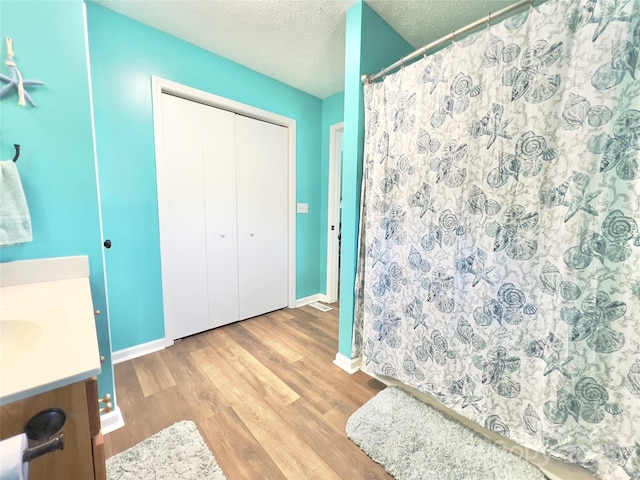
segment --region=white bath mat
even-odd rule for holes
[[[397,480],[542,480],[546,477],[536,467],[399,388],[391,386],[383,390],[352,414],[346,425],[346,432],[350,439],[374,460],[380,464]]]
[[[127,450],[106,460],[108,480],[154,480],[158,479],[177,480],[226,480],[224,474],[204,440],[199,433],[196,424],[190,421],[182,421],[167,428]]]

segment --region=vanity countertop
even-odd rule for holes
[[[1,263],[0,304],[0,406],[89,378],[101,373],[100,359],[88,273],[88,263],[85,257],[68,257],[87,266],[67,273],[59,269],[60,264],[54,262],[54,275],[43,274],[41,268],[35,268],[36,275],[24,275],[25,269],[19,269],[21,262]],[[26,261],[28,267],[33,267],[32,261]]]

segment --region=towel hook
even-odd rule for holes
[[[20,145],[18,144],[14,144],[15,151],[15,155],[14,155],[13,160],[14,164],[18,159],[20,155]]]

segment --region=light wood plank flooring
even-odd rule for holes
[[[117,399],[127,425],[105,437],[106,457],[119,453],[178,421],[186,419],[195,422],[229,480],[278,479],[347,479],[351,480],[392,478],[346,437],[345,424],[351,414],[385,386],[361,372],[350,376],[332,363],[337,350],[338,304],[326,314],[311,307],[282,310],[226,326],[187,338],[162,351],[116,365],[115,372]]]

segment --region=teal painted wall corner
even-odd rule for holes
[[[321,266],[318,260],[321,247],[321,167],[323,101],[252,70],[88,1],[87,6],[90,56],[95,110],[96,137],[105,235],[113,240],[113,248],[106,254],[113,347],[115,351],[163,338],[164,332],[152,108],[151,79],[153,75],[295,119],[297,131],[296,154],[297,202],[309,203],[309,214],[297,214],[297,274],[296,297],[301,298],[323,291]]]
[[[89,255],[90,281],[94,307],[102,312],[96,319],[100,352],[106,359],[98,380],[100,396],[114,392],[105,291],[98,199],[91,120],[88,67],[86,57],[83,3],[79,0],[59,1],[4,1],[0,2],[0,54],[3,74],[7,52],[5,38],[12,37],[16,63],[24,78],[42,80],[46,85],[28,88],[37,106],[17,106],[17,96],[12,93],[0,100],[0,158],[7,159],[14,157],[13,143],[21,144],[21,155],[17,163],[32,219],[33,242],[0,249],[0,258],[2,262],[64,256]]]
[[[347,10],[345,65],[344,132],[342,193],[343,197],[342,212],[342,240],[340,282],[339,354],[351,359],[355,300],[354,288],[357,262],[360,198],[363,158],[364,126],[363,89],[360,76],[365,73],[375,73],[415,49],[407,42],[364,2],[360,1]]]

